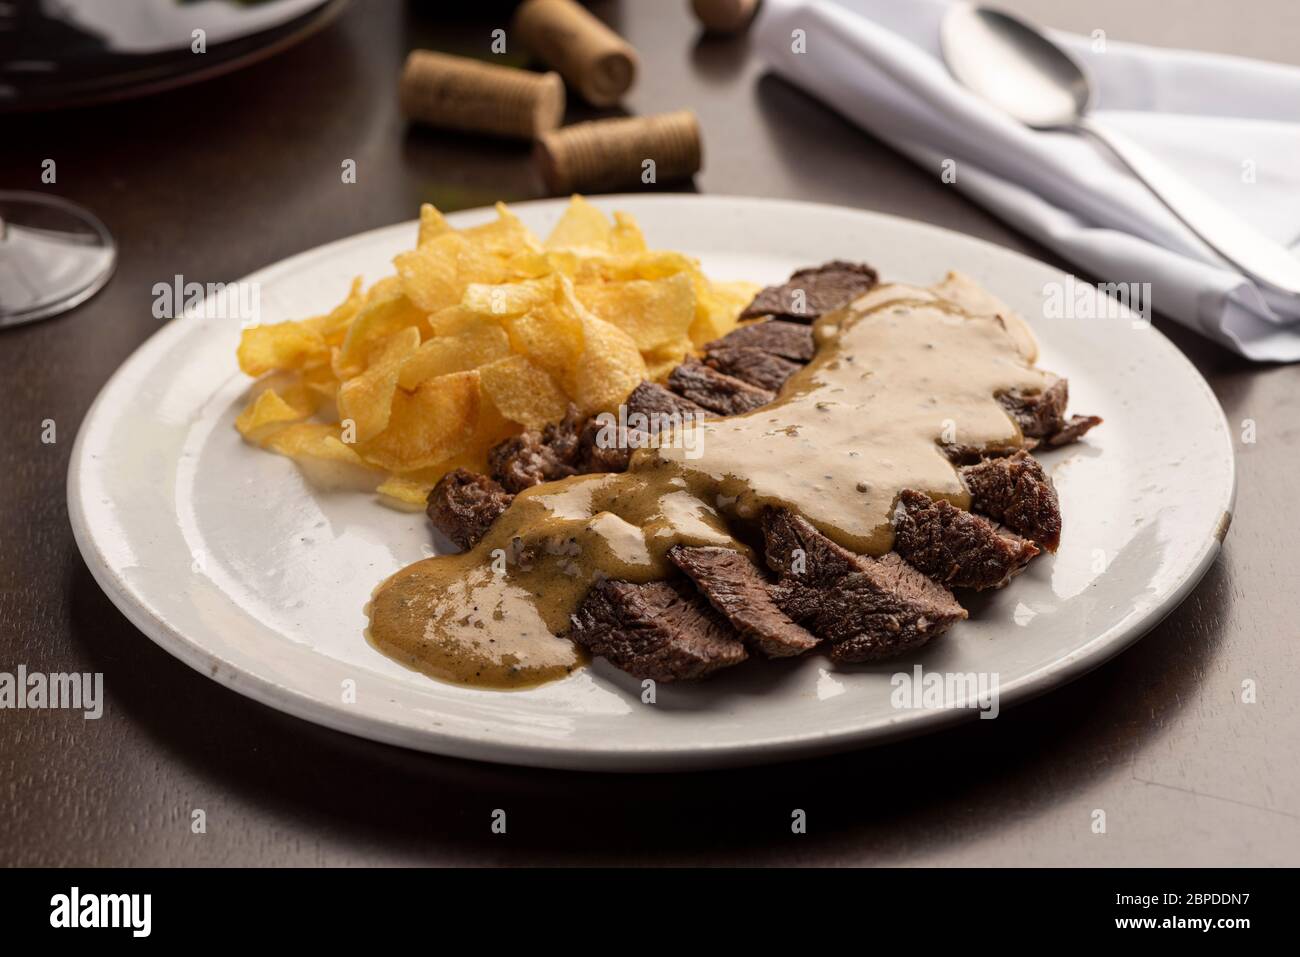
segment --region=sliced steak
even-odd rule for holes
[[[549,424],[540,432],[528,430],[505,440],[489,450],[488,460],[492,476],[509,492],[516,493],[535,485],[579,474],[577,460],[580,449],[579,433],[583,423],[575,406],[570,405],[563,422]]]
[[[972,497],[972,508],[994,519],[1048,551],[1055,552],[1058,546],[1062,527],[1058,497],[1052,481],[1035,458],[1025,451],[1009,456],[989,459],[961,468],[960,474]]]
[[[879,559],[858,555],[834,543],[805,519],[785,509],[764,509],[762,523],[768,564],[783,577],[770,589],[775,602],[792,618],[832,644],[831,659],[838,662],[868,661],[899,654],[921,646],[967,615],[950,591],[918,572],[893,552]]]
[[[669,559],[692,579],[696,586],[716,609],[721,612],[748,643],[768,657],[783,657],[801,654],[818,644],[817,638],[792,620],[777,606],[770,593],[770,585],[763,572],[747,555],[731,548],[675,546],[668,553]]]
[[[1015,389],[998,395],[998,400],[1019,425],[1024,436],[1044,440],[1047,445],[1057,447],[1075,442],[1092,428],[1102,423],[1102,418],[1094,416],[1074,416],[1067,420],[1064,415],[1068,402],[1068,380],[1058,377],[1042,392],[1025,393]],[[1026,448],[1032,448],[1041,443],[1027,443]]]
[[[705,413],[709,412],[704,407],[656,383],[647,381],[638,385],[629,395],[625,404],[629,414],[638,413],[649,415],[653,413],[666,414]]]
[[[785,284],[764,288],[740,315],[741,320],[768,315],[800,322],[810,323],[824,314],[847,304],[877,284],[878,278],[876,271],[867,265],[836,260],[818,266],[797,270]]]
[[[1092,428],[1102,423],[1102,418],[1095,416],[1076,416],[1072,417],[1046,439],[1047,446],[1057,447],[1069,444],[1076,441]]]
[[[684,581],[659,581],[643,584],[606,580],[592,587],[574,616],[568,638],[637,678],[665,682],[703,677],[715,670],[736,664],[748,657],[743,644],[723,618]]]
[[[901,491],[894,514],[895,550],[910,564],[944,586],[981,589],[1002,587],[1040,551],[1033,543],[996,525],[987,519],[910,489]]]
[[[1044,438],[1057,432],[1065,425],[1064,414],[1068,401],[1068,381],[1057,377],[1044,391],[1030,393],[1014,390],[998,395],[998,400],[1020,427],[1023,435],[1037,438]]]
[[[1033,450],[1040,444],[1039,440],[1031,438],[1023,438],[1023,445],[1007,447],[977,446],[954,443],[940,443],[940,449],[950,462],[958,466],[976,464],[989,458],[1014,455],[1018,452]]]
[[[673,391],[708,410],[724,416],[744,413],[773,400],[776,394],[770,390],[756,387],[736,378],[717,371],[693,359],[688,359],[676,368],[669,377],[668,384]]]
[[[802,364],[768,353],[755,347],[733,346],[720,346],[706,353],[705,362],[709,367],[755,386],[775,392],[779,391],[789,377],[802,368]]]
[[[626,447],[620,447],[616,444],[611,446],[603,446],[598,440],[603,426],[594,416],[585,423],[579,437],[579,449],[576,460],[579,471],[584,474],[602,472],[624,472],[628,468],[633,450],[629,443]]]
[[[486,533],[496,519],[511,503],[513,496],[490,478],[459,467],[443,476],[428,495],[426,511],[431,523],[462,549],[472,548]]]
[[[703,349],[707,352],[723,347],[743,347],[756,348],[775,356],[798,362],[809,362],[817,350],[811,327],[805,324],[773,319],[751,323],[740,327],[721,338],[706,344]]]

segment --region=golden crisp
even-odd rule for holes
[[[485,471],[488,449],[523,429],[540,429],[563,418],[572,403],[585,414],[615,409],[641,380],[662,378],[703,343],[728,333],[758,287],[745,283],[712,283],[690,255],[649,248],[635,220],[622,212],[609,216],[576,195],[548,237],[540,241],[507,206],[497,204],[495,219],[464,229],[454,229],[434,206],[422,205],[414,248],[395,256],[393,273],[364,288],[358,277],[339,306],[319,316],[243,330],[237,354],[242,371],[261,380],[235,426],[248,442],[293,458],[310,472],[341,469],[397,506],[419,508],[438,479],[453,467]]]
[[[626,332],[644,353],[668,343],[681,340],[688,334],[696,315],[696,299],[694,286],[688,274],[676,274],[659,281],[637,280],[583,284],[576,287],[576,294],[583,305],[599,318],[616,326]]]
[[[514,354],[480,368],[482,389],[504,417],[529,429],[540,429],[563,418],[566,413],[570,398],[551,375],[522,355]]]
[[[406,472],[433,466],[461,452],[471,440],[478,425],[481,402],[478,370],[472,370],[441,376],[422,383],[411,393],[399,389],[394,392],[387,428],[367,442],[358,442],[362,458],[395,472]]]

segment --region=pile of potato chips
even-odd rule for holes
[[[677,252],[649,250],[634,219],[616,212],[612,222],[577,195],[549,237],[541,243],[504,204],[497,204],[498,220],[462,230],[452,229],[433,206],[421,207],[417,247],[394,258],[396,272],[363,291],[357,278],[346,300],[326,315],[245,329],[237,354],[242,371],[261,380],[235,425],[246,440],[306,464],[329,464],[372,473],[379,492],[393,501],[420,507],[437,479],[456,466],[486,471],[486,450],[512,434],[561,420],[572,402],[584,414],[614,410],[641,381],[662,379],[699,345],[728,333],[758,288],[750,283],[710,283],[695,260]]]

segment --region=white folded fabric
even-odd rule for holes
[[[1150,282],[1153,308],[1254,360],[1300,361],[1300,299],[1263,291],[1213,253],[1108,153],[1091,139],[1068,132],[1036,132],[1016,122],[959,84],[943,64],[938,31],[948,0],[766,0],[753,29],[759,51],[771,68],[940,176],[945,159],[955,161],[956,188],[1104,282]],[[1300,238],[1300,69],[1228,56],[1153,48],[1076,36],[1054,32],[1052,36],[1085,64],[1097,87],[1094,120],[1127,134],[1216,199],[1295,252]],[[806,52],[795,52],[795,30],[802,30]]]

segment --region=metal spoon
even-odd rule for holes
[[[1030,24],[1008,13],[968,4],[956,4],[944,17],[941,32],[942,51],[952,73],[966,86],[1018,120],[1035,129],[1061,129],[1087,133],[1108,147],[1184,224],[1227,261],[1262,284],[1291,295],[1300,295],[1300,259],[1204,194],[1127,137],[1096,125],[1086,116],[1094,94],[1084,68]]]

